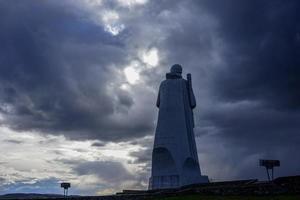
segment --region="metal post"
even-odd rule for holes
[[[259,162],[260,166],[261,166],[265,167],[267,172],[268,178],[269,181],[273,181],[274,179],[274,167],[279,167],[280,165],[280,161],[278,160],[264,160],[260,159]],[[271,170],[271,175],[269,171],[269,170]]]
[[[270,177],[268,167],[266,167],[266,169],[269,182],[270,181]]]

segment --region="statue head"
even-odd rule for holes
[[[182,66],[178,64],[175,64],[171,67],[170,72],[172,73],[180,75],[182,74]]]

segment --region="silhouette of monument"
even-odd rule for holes
[[[193,128],[194,128],[194,124],[193,109],[197,106],[192,87],[191,74],[187,74],[187,80],[182,78],[182,67],[178,64],[176,64],[171,67],[171,72],[166,74],[166,80],[163,81],[160,86],[156,105],[159,109],[158,119],[155,136],[154,146],[152,154],[152,173],[149,182],[149,189],[173,188],[196,183],[208,183],[208,177],[201,175],[196,146]]]

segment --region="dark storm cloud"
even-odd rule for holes
[[[113,37],[110,33],[105,32],[103,27],[89,19],[87,13],[75,13],[79,10],[71,6],[67,7],[62,3],[47,1],[40,3],[33,1],[22,2],[16,1],[0,1],[1,20],[0,37],[0,85],[0,111],[4,116],[3,124],[17,130],[36,130],[47,133],[62,134],[73,139],[94,139],[99,138],[103,140],[126,140],[131,137],[143,136],[153,127],[145,122],[136,121],[136,128],[125,122],[120,124],[110,117],[117,111],[114,104],[114,96],[118,97],[116,103],[122,105],[122,111],[126,110],[134,103],[132,97],[124,91],[118,91],[114,94],[107,90],[107,86],[115,78],[110,65],[121,66],[126,65],[126,50],[122,39],[126,38],[126,34]]]
[[[284,1],[280,0],[270,1],[247,1],[245,2],[232,0],[224,2],[207,1],[206,7],[212,12],[219,22],[219,26],[218,30],[227,47],[227,51],[224,53],[225,61],[227,65],[222,71],[216,75],[216,91],[217,95],[229,101],[250,100],[254,100],[265,101],[267,105],[279,109],[284,109],[299,110],[300,94],[300,67],[300,40],[299,36],[300,32],[300,16],[298,11],[300,7],[299,1]]]
[[[226,5],[219,2],[207,1],[206,6],[218,21],[219,25],[218,29],[218,33],[225,43],[227,48],[224,54],[224,68],[215,74],[214,91],[221,101],[230,102],[237,102],[250,101],[254,102],[254,106],[247,106],[248,103],[236,105],[236,112],[232,113],[226,117],[222,115],[219,119],[222,127],[230,127],[233,121],[239,122],[233,127],[239,128],[241,131],[230,131],[242,133],[248,130],[254,132],[260,130],[267,129],[265,135],[272,131],[284,132],[297,136],[296,132],[299,127],[297,122],[299,118],[300,94],[299,68],[300,60],[300,43],[299,39],[300,25],[300,16],[298,11],[300,7],[299,1],[249,1],[245,2],[235,1],[227,1]],[[225,114],[230,110],[223,110],[225,112],[219,111]],[[273,134],[279,137],[279,134]],[[247,135],[252,136],[249,132]]]

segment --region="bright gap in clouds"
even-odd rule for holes
[[[102,18],[104,25],[104,30],[110,33],[115,36],[119,34],[119,33],[125,29],[125,25],[119,22],[120,18],[119,14],[115,11],[111,10],[107,10],[109,11],[105,11],[102,17]]]
[[[133,67],[129,66],[130,67],[126,67],[124,70],[125,76],[127,80],[130,84],[135,84],[139,79],[140,81],[140,77],[139,74]]]
[[[121,5],[130,7],[136,5],[142,5],[148,2],[148,0],[118,0],[118,1]]]
[[[156,67],[158,65],[159,59],[158,54],[158,50],[155,48],[152,49],[148,51],[143,53],[142,58],[143,62],[147,64],[151,67]]]

